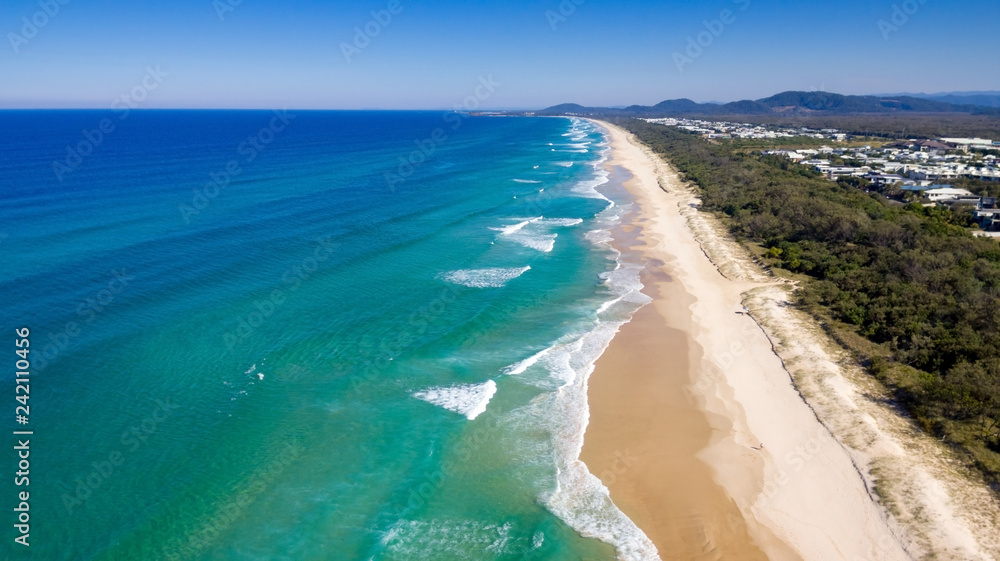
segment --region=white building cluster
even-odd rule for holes
[[[817,149],[771,150],[764,153],[783,156],[807,166],[811,166],[831,179],[847,176],[865,177],[877,185],[897,183],[904,186],[927,186],[966,177],[988,181],[1000,181],[1000,142],[981,138],[949,138],[930,140],[907,140],[880,147],[838,148],[823,146]],[[850,140],[850,136],[836,129],[812,129],[805,127],[787,127],[681,118],[647,118],[647,122],[672,126],[695,133],[710,139],[770,139],[804,137],[841,141]]]
[[[1000,209],[995,198],[978,196],[964,189],[954,189],[950,183],[959,178],[970,178],[1000,183],[1000,142],[981,138],[950,138],[912,139],[875,147],[868,145],[858,147],[832,146],[791,150],[767,150],[762,153],[783,157],[818,171],[831,180],[847,177],[865,178],[873,188],[892,186],[899,190],[920,193],[928,205],[940,204],[951,205],[961,203],[975,205],[975,217],[986,230],[1000,227]],[[835,129],[817,129],[771,126],[696,119],[654,118],[647,122],[677,127],[711,139],[770,139],[804,137],[842,141],[849,140],[850,136]]]
[[[826,145],[815,150],[773,150],[764,152],[783,156],[815,169],[833,180],[843,176],[863,177],[878,185],[898,183],[902,186],[924,186],[952,181],[962,177],[991,181],[1000,181],[1000,144],[986,139],[939,139],[935,140],[908,140],[876,148],[869,146],[854,148],[832,148]],[[975,140],[968,143],[952,142],[956,140]]]
[[[721,121],[711,121],[695,119],[661,118],[648,118],[643,120],[652,123],[673,126],[699,134],[707,138],[769,139],[807,136],[813,138],[838,140],[843,141],[849,136],[834,129],[812,129],[805,127],[781,127],[765,125],[755,125],[747,123],[737,123]]]
[[[908,140],[876,148],[865,146],[857,148],[833,148],[825,146],[815,150],[774,150],[764,152],[786,157],[806,166],[810,166],[832,180],[847,176],[858,177],[870,181],[873,187],[891,186],[901,191],[920,193],[926,202],[924,206],[966,204],[974,207],[973,217],[986,232],[981,234],[997,237],[1000,233],[990,232],[1000,227],[1000,210],[995,197],[982,197],[964,189],[953,188],[950,182],[961,177],[1000,182],[1000,144],[986,139],[942,139],[933,140]]]

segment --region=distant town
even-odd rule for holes
[[[811,148],[762,150],[764,154],[779,156],[813,169],[833,181],[845,179],[862,189],[917,196],[927,205],[948,205],[963,204],[976,205],[975,216],[984,229],[991,230],[1000,227],[1000,212],[993,197],[980,197],[966,189],[956,188],[950,183],[960,178],[1000,182],[1000,141],[980,138],[938,138],[895,141],[877,146],[822,146]],[[644,121],[684,129],[708,139],[763,139],[768,140],[800,138],[827,139],[833,144],[861,139],[834,129],[817,129],[690,119],[664,118],[651,118]],[[894,197],[912,201],[912,196]]]

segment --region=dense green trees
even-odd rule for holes
[[[798,294],[802,304],[838,329],[868,343],[851,346],[872,371],[894,390],[898,399],[930,430],[967,448],[993,483],[1000,482],[1000,247],[995,240],[972,237],[969,231],[971,213],[913,204],[892,204],[877,193],[866,193],[845,181],[831,182],[782,158],[740,153],[674,128],[632,120],[621,122],[654,150],[664,153],[686,178],[700,186],[703,208],[724,214],[734,235],[761,248],[764,260],[772,266],[810,277]]]

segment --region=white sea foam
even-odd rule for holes
[[[529,357],[507,367],[503,372],[521,374],[519,379],[550,390],[511,414],[544,424],[551,438],[556,460],[555,488],[543,492],[539,498],[546,507],[582,535],[600,539],[616,547],[619,559],[627,561],[660,560],[655,545],[611,500],[608,490],[579,459],[588,422],[587,383],[596,361],[608,346],[620,327],[631,318],[632,314],[651,299],[641,293],[640,265],[622,262],[622,254],[610,246],[612,225],[620,221],[624,213],[610,201],[607,209],[598,214],[598,222],[608,227],[588,231],[584,238],[607,251],[616,261],[616,268],[601,275],[602,282],[611,296],[597,308],[598,319],[586,333],[567,336]],[[607,157],[607,149],[594,165],[595,178],[580,182],[572,191],[585,196],[608,200],[596,188],[608,182],[608,175],[601,165]],[[574,118],[570,135],[597,130],[588,122]]]
[[[481,384],[470,384],[451,386],[434,387],[412,393],[413,397],[444,408],[466,416],[469,420],[473,420],[479,415],[486,411],[487,406],[497,390],[496,382],[489,380]]]
[[[554,248],[556,239],[559,234],[551,233],[545,233],[529,231],[520,231],[506,237],[510,240],[530,249],[542,252],[551,252]]]
[[[522,374],[533,365],[549,351],[549,349],[545,349],[523,360],[505,367],[502,372],[506,375],[518,375]]]
[[[509,522],[501,524],[436,519],[432,521],[398,520],[383,536],[381,542],[387,552],[398,554],[394,557],[418,560],[458,559],[467,558],[471,552],[477,551],[492,558],[512,555],[524,550],[537,541],[545,539],[533,535],[531,543],[527,538],[516,538],[512,536],[513,524]]]
[[[501,232],[500,236],[508,240],[519,244],[525,247],[543,252],[550,252],[554,249],[555,241],[557,234],[548,232],[543,226],[533,228],[527,227],[532,224],[536,224],[543,225],[542,221],[543,217],[535,217],[522,220],[520,222],[499,228],[491,227],[490,229]]]
[[[599,199],[608,202],[609,206],[615,206],[615,203],[599,192],[595,188],[606,182],[606,178],[603,182],[599,177],[598,179],[582,182],[570,190],[575,193],[586,198]]]
[[[587,384],[595,363],[627,318],[617,321],[598,321],[589,332],[562,340],[528,358],[510,366],[507,370],[531,371],[535,386],[548,390],[529,404],[510,413],[506,419],[516,426],[526,421],[528,431],[542,424],[549,437],[556,464],[555,481],[540,489],[539,501],[583,536],[600,539],[617,547],[619,559],[630,561],[659,560],[656,548],[651,541],[612,501],[606,488],[578,458],[589,419],[587,400]]]
[[[531,180],[516,178],[513,179],[514,182],[530,184],[536,184],[541,183],[541,181],[535,180]]]
[[[604,303],[599,307],[597,311],[597,315],[599,315],[606,311],[613,306],[619,302],[622,301],[622,297],[618,297]]]
[[[441,275],[443,279],[449,282],[475,288],[497,288],[505,286],[508,281],[518,277],[532,268],[529,266],[518,268],[494,268],[472,269],[462,269],[448,272]]]
[[[596,229],[587,232],[584,237],[589,241],[596,244],[599,243],[605,243],[609,242],[613,239],[609,230],[603,229]]]
[[[536,218],[531,218],[522,220],[518,223],[506,226],[500,227],[490,227],[490,229],[496,231],[500,231],[502,235],[509,235],[513,234],[517,232],[525,226],[534,221],[542,218],[541,216]]]
[[[612,501],[606,487],[578,460],[588,422],[587,383],[595,362],[607,347],[618,330],[648,299],[641,294],[640,267],[622,262],[622,255],[610,246],[612,228],[624,214],[596,189],[608,181],[608,174],[601,166],[606,154],[593,164],[594,175],[572,187],[575,195],[608,200],[608,208],[597,215],[598,228],[587,232],[586,239],[607,252],[616,263],[616,268],[600,276],[608,295],[603,303],[594,303],[597,313],[591,326],[581,326],[543,349],[504,368],[501,373],[544,390],[529,403],[504,415],[505,422],[528,421],[524,431],[517,430],[517,445],[523,446],[525,460],[538,467],[555,465],[551,476],[539,479],[535,488],[541,503],[581,535],[598,538],[616,547],[619,559],[630,561],[659,560],[655,545]],[[434,523],[408,522],[394,529],[385,541],[387,548],[411,559],[427,559],[464,554],[477,549],[492,553],[507,549],[509,554],[525,551],[521,547],[541,547],[545,535],[536,534],[516,550],[497,527],[482,535],[482,526]],[[514,241],[521,235],[549,234],[556,228],[574,226],[583,222],[572,218],[548,219],[541,217],[517,218],[515,223],[496,229],[501,237]],[[455,392],[455,388],[430,388],[417,396],[439,405],[465,403],[450,410],[472,411],[484,399],[469,397],[469,393],[485,396],[481,390]],[[470,270],[446,280],[467,284],[471,280],[480,286],[504,285],[510,279],[491,274],[479,274],[480,270]],[[594,129],[584,120],[574,120],[575,131],[570,136]]]
[[[615,300],[622,300],[634,304],[643,305],[652,301],[650,297],[640,292],[643,287],[640,278],[640,274],[643,268],[642,264],[620,262],[614,270],[600,274],[600,277],[606,286],[614,293],[622,295]]]
[[[563,167],[572,167],[574,164],[574,162],[567,162],[563,161],[561,162],[554,162],[554,165],[557,165]]]
[[[614,206],[613,202],[597,190],[597,187],[608,183],[609,172],[600,165],[606,160],[606,156],[602,156],[593,166],[595,170],[595,175],[592,179],[582,180],[570,190],[573,192],[589,198],[603,199]]]
[[[616,546],[619,559],[630,561],[646,561],[659,558],[652,542],[613,502],[606,487],[587,468],[578,458],[589,418],[586,393],[588,380],[596,360],[605,350],[624,321],[618,322],[598,322],[594,329],[571,343],[556,347],[546,354],[544,362],[553,382],[560,383],[559,389],[551,394],[551,400],[534,404],[547,412],[549,427],[555,445],[557,467],[556,488],[540,497],[544,505],[582,535],[597,538]]]
[[[577,460],[559,471],[559,488],[545,503],[548,508],[583,536],[596,538],[615,545],[618,554],[617,559],[624,561],[648,561],[660,559],[655,545],[613,502],[607,489],[598,478],[591,474],[583,463]]]
[[[550,384],[553,389],[561,388],[573,383],[576,380],[578,373],[572,366],[572,353],[579,351],[583,340],[578,340],[568,345],[564,345],[553,348],[543,356],[543,363],[548,373],[545,383]]]
[[[561,227],[565,227],[574,226],[579,224],[583,222],[583,220],[578,218],[548,218],[546,219],[542,219],[541,223],[552,226]]]

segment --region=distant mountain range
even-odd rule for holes
[[[945,92],[933,94],[918,93],[912,94],[908,93],[896,94],[890,95],[906,96],[940,101],[957,104],[968,104],[989,107],[996,107],[1000,108],[1000,91],[971,91],[967,92]]]
[[[761,115],[765,114],[788,115],[810,115],[916,112],[931,113],[981,113],[1000,114],[999,106],[942,100],[923,95],[870,96],[844,95],[826,92],[787,91],[773,96],[756,100],[744,100],[721,104],[715,103],[700,103],[684,98],[664,101],[652,106],[634,105],[622,108],[608,107],[587,107],[571,103],[556,105],[537,112],[541,114],[615,114],[627,116],[712,115]],[[994,92],[977,92],[976,96],[990,97]],[[957,99],[965,99],[960,94],[936,94],[953,96]]]

